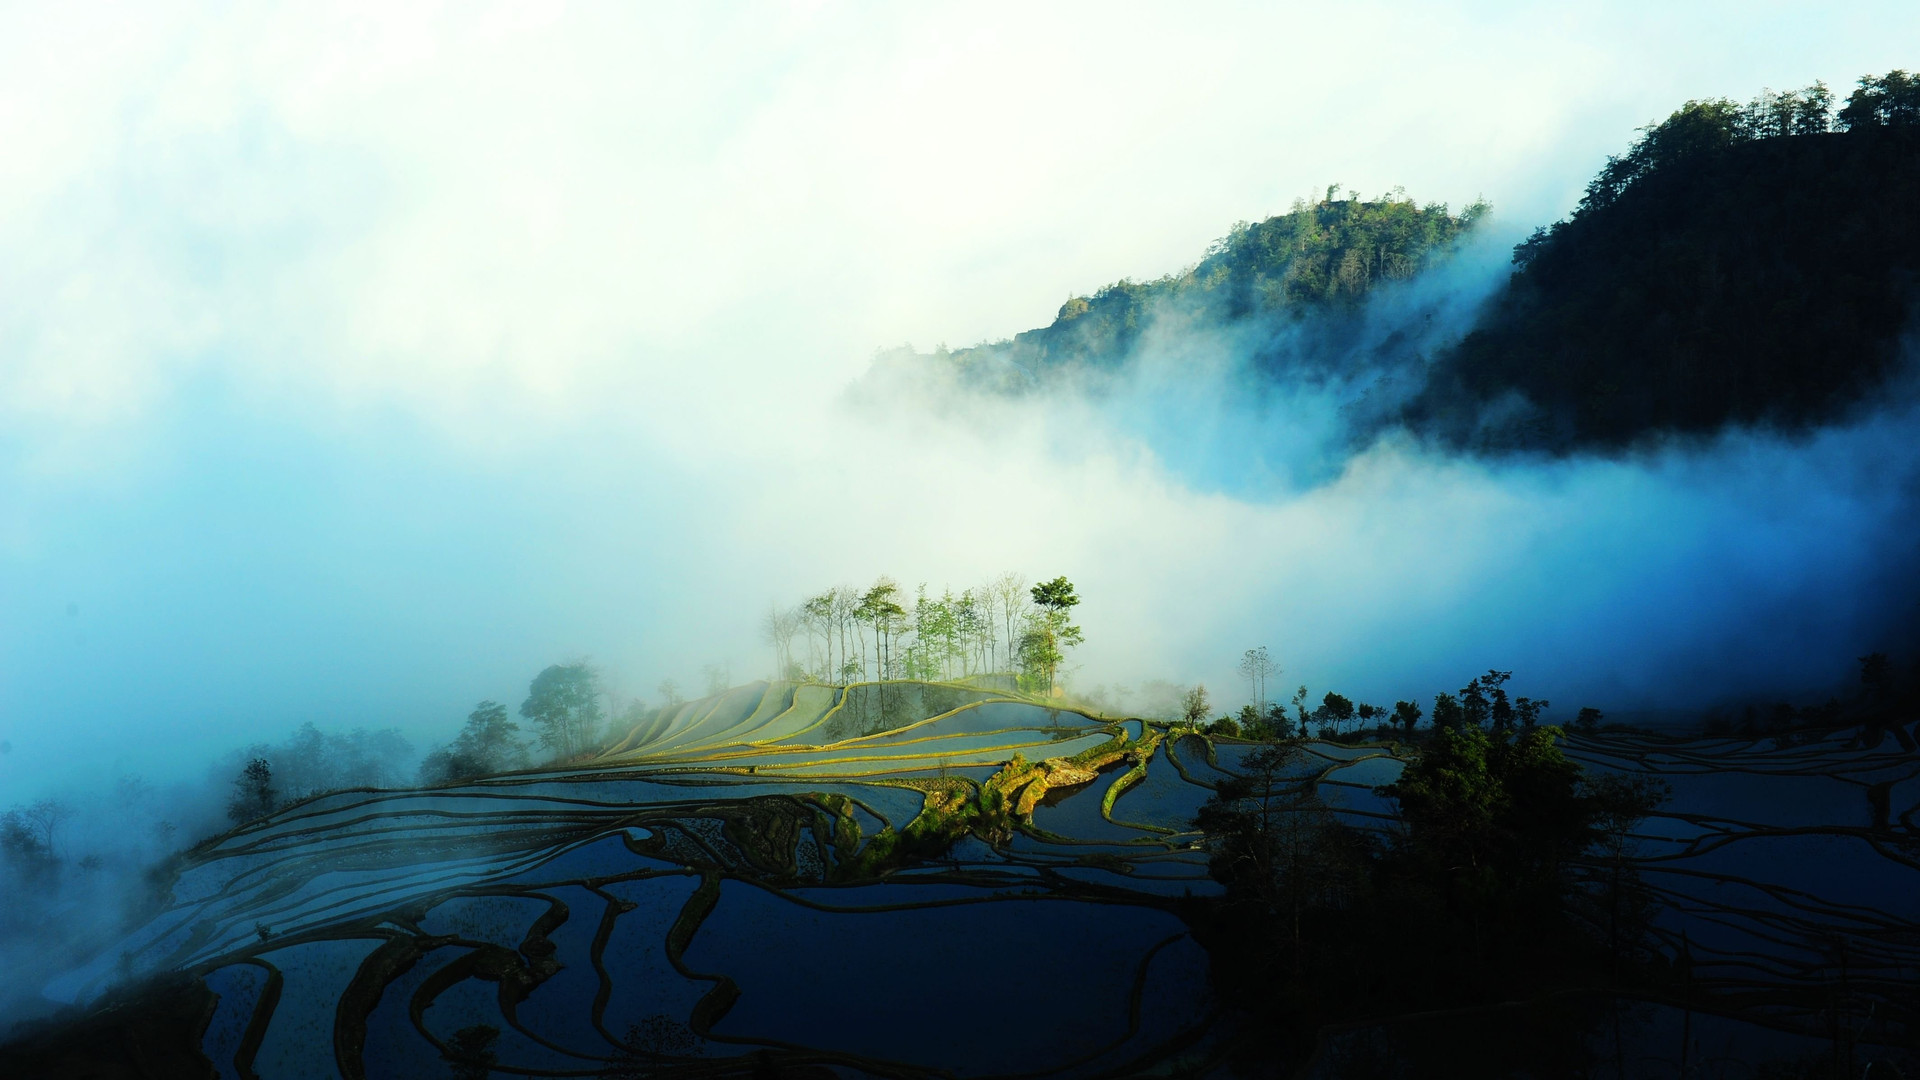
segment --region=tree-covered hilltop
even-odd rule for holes
[[[1710,433],[1732,424],[1798,428],[1832,419],[1883,385],[1913,324],[1920,279],[1920,76],[1897,71],[1863,78],[1842,105],[1823,84],[1740,103],[1723,98],[1688,102],[1604,165],[1568,218],[1538,230],[1514,250],[1512,275],[1482,304],[1482,285],[1420,291],[1412,305],[1382,305],[1386,286],[1439,266],[1488,213],[1480,201],[1455,214],[1442,204],[1419,205],[1398,192],[1372,200],[1334,192],[1258,223],[1238,225],[1190,269],[1148,282],[1124,280],[1066,302],[1051,325],[943,356],[973,385],[1008,390],[1043,388],[1058,374],[1115,371],[1137,359],[1149,326],[1173,376],[1218,355],[1273,385],[1317,386],[1341,401],[1339,441],[1351,449],[1401,426],[1450,446],[1487,452],[1611,450],[1651,436]]]
[[[1744,105],[1723,98],[1690,102],[1647,129],[1625,154],[1609,159],[1569,218],[1538,231],[1514,251],[1514,276],[1462,342],[1436,359],[1427,389],[1405,413],[1412,424],[1456,445],[1560,450],[1621,445],[1654,433],[1708,433],[1728,424],[1769,424],[1792,428],[1827,419],[1877,386],[1895,363],[1920,281],[1920,79],[1899,71],[1864,79],[1836,115],[1826,86],[1760,97]],[[1488,407],[1517,397],[1527,405],[1491,414]]]
[[[1487,204],[1478,201],[1454,215],[1442,202],[1419,205],[1398,190],[1369,201],[1352,190],[1341,200],[1334,184],[1318,201],[1296,200],[1290,212],[1255,223],[1239,222],[1190,269],[1147,282],[1121,281],[1064,302],[1053,323],[998,342],[953,352],[950,358],[964,370],[995,372],[1009,363],[1034,378],[1060,368],[1111,368],[1125,361],[1150,321],[1172,311],[1210,325],[1231,324],[1259,317],[1297,320],[1309,314],[1350,314],[1383,283],[1406,280],[1435,263],[1488,212]]]

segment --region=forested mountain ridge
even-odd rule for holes
[[[1152,319],[1173,311],[1204,325],[1233,324],[1264,316],[1293,324],[1312,316],[1353,316],[1383,283],[1407,280],[1435,263],[1489,211],[1485,202],[1476,202],[1453,215],[1444,203],[1417,204],[1398,190],[1369,201],[1351,191],[1341,200],[1334,184],[1319,201],[1296,200],[1289,212],[1254,223],[1239,222],[1191,268],[1144,283],[1124,279],[1063,303],[1054,322],[1006,340],[954,351],[950,359],[964,370],[988,370],[1009,364],[1036,380],[1063,368],[1111,369],[1123,363]]]
[[[1689,102],[1661,123],[1650,125],[1627,153],[1609,160],[1572,214],[1515,248],[1515,273],[1462,342],[1435,358],[1426,389],[1403,414],[1410,425],[1458,446],[1563,450],[1620,446],[1653,433],[1702,434],[1730,424],[1800,427],[1830,418],[1880,385],[1898,359],[1903,335],[1911,331],[1920,276],[1920,80],[1899,71],[1864,80],[1835,117],[1826,87],[1762,96],[1744,106],[1725,99]],[[1518,396],[1526,406],[1490,412],[1487,406]]]
[[[1178,373],[1180,343],[1202,341],[1261,380],[1319,387],[1346,401],[1341,420],[1354,447],[1397,427],[1449,446],[1483,452],[1612,450],[1652,436],[1707,434],[1733,424],[1798,429],[1836,417],[1872,394],[1893,371],[1920,305],[1920,77],[1896,71],[1862,78],[1841,108],[1823,84],[1739,103],[1723,98],[1688,102],[1606,163],[1568,218],[1540,229],[1514,250],[1512,274],[1483,305],[1480,292],[1456,297],[1447,320],[1424,285],[1415,304],[1388,304],[1413,278],[1469,292],[1466,277],[1429,280],[1489,213],[1483,201],[1452,215],[1444,204],[1418,205],[1401,194],[1297,201],[1288,213],[1235,228],[1191,268],[1150,282],[1121,281],[1067,301],[1049,326],[937,357],[973,385],[1014,391],[1047,387],[1060,375],[1120,372],[1139,356],[1149,326]]]

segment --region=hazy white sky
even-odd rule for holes
[[[0,67],[0,138],[11,164],[0,181],[6,420],[32,431],[32,452],[73,451],[74,425],[121,426],[210,371],[240,379],[249,392],[297,398],[299,411],[382,402],[457,418],[464,409],[567,412],[584,388],[610,381],[647,398],[766,392],[773,401],[851,375],[876,344],[965,344],[1041,323],[1069,292],[1179,268],[1237,219],[1262,217],[1330,183],[1460,204],[1483,193],[1516,224],[1560,213],[1605,154],[1684,98],[1850,79],[1901,64],[1900,43],[1920,40],[1920,16],[1907,4],[1828,8],[1748,3],[1712,5],[692,5],[22,5],[7,12]]]
[[[749,608],[878,571],[960,585],[1004,565],[1089,583],[1087,671],[1224,678],[1229,640],[1317,656],[1326,678],[1369,671],[1360,643],[1389,632],[1404,604],[1437,611],[1515,566],[1563,568],[1589,554],[1555,542],[1586,484],[1653,483],[1634,515],[1719,490],[1698,479],[1465,477],[1456,491],[1542,524],[1411,547],[1378,544],[1392,500],[1261,504],[1187,490],[1139,447],[1056,428],[972,442],[910,423],[851,429],[838,395],[880,345],[966,344],[1044,323],[1069,293],[1180,268],[1230,227],[1332,184],[1460,204],[1484,194],[1511,231],[1560,215],[1605,156],[1685,98],[1851,80],[1916,62],[1920,9],[1901,3],[1829,7],[1743,4],[1065,5],[9,5],[0,15],[0,584],[0,784],[16,784],[110,741],[114,767],[166,769],[305,719],[444,730],[482,695],[510,701],[548,659],[590,653],[631,693],[714,660],[757,674]],[[1304,589],[1351,596],[1354,546],[1377,552],[1389,584],[1350,624],[1310,631],[1275,608]],[[1654,567],[1690,566],[1717,542],[1680,528]],[[1429,641],[1403,671],[1451,670],[1460,652]],[[1522,621],[1487,639],[1488,650],[1540,640]],[[1401,483],[1391,462],[1346,495]],[[1340,570],[1316,566],[1327,536],[1342,536]],[[1631,514],[1612,522],[1620,545],[1649,531]]]

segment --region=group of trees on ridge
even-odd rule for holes
[[[532,681],[518,712],[533,730],[530,739],[499,702],[479,701],[454,739],[428,752],[417,768],[418,781],[430,784],[480,777],[530,767],[536,763],[535,746],[547,754],[542,760],[567,760],[601,746],[610,733],[605,728],[604,690],[597,669],[584,660],[546,666]],[[289,804],[339,789],[405,786],[412,747],[394,730],[325,735],[308,723],[282,747],[257,745],[248,749],[233,781],[226,814],[235,824],[255,820]],[[365,752],[370,745],[380,748],[377,757]]]
[[[1257,317],[1280,318],[1293,325],[1309,315],[1335,316],[1352,313],[1383,284],[1410,278],[1442,257],[1490,211],[1482,200],[1453,215],[1444,203],[1417,204],[1399,189],[1369,200],[1331,184],[1320,199],[1296,199],[1289,212],[1257,222],[1239,222],[1192,267],[1145,283],[1122,279],[1089,295],[1068,298],[1050,325],[1018,334],[1011,339],[950,352],[947,358],[963,371],[985,372],[1007,362],[1032,375],[1073,368],[1112,368],[1124,361],[1150,322],[1172,311],[1203,324],[1234,324]]]
[[[1265,701],[1265,679],[1281,673],[1264,645],[1244,653],[1239,669],[1249,680],[1252,698],[1234,714],[1216,714],[1204,683],[1185,693],[1178,720],[1189,727],[1228,737],[1267,740],[1315,737],[1325,740],[1357,739],[1372,736],[1412,735],[1426,714],[1416,702],[1400,699],[1390,708],[1362,702],[1329,691],[1310,709],[1308,686],[1300,685],[1287,703]],[[1434,730],[1483,729],[1496,734],[1535,731],[1551,703],[1545,699],[1511,696],[1506,687],[1512,672],[1491,670],[1467,682],[1456,694],[1443,692],[1435,696],[1429,726]],[[1571,726],[1582,734],[1597,731],[1604,715],[1598,708],[1581,707]]]
[[[1083,630],[1072,622],[1072,610],[1081,600],[1064,576],[1029,586],[1023,576],[1009,571],[977,587],[931,595],[923,582],[910,599],[891,577],[882,576],[866,589],[850,586],[829,588],[787,609],[771,608],[763,622],[764,639],[773,649],[778,677],[795,681],[830,683],[898,679],[951,680],[987,675],[1014,675],[1022,689],[1053,693],[1069,650],[1085,641]]]

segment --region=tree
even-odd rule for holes
[[[1435,696],[1431,722],[1436,730],[1450,730],[1460,728],[1465,722],[1464,712],[1459,701],[1450,694],[1442,693]]]
[[[1070,610],[1080,603],[1073,586],[1063,575],[1052,580],[1035,585],[1030,591],[1030,598],[1040,612],[1036,628],[1023,637],[1023,655],[1031,644],[1033,659],[1030,663],[1043,680],[1047,692],[1053,691],[1059,666],[1063,663],[1065,650],[1083,642],[1082,630],[1070,622]]]
[[[594,743],[603,720],[598,673],[585,660],[571,663],[550,665],[531,681],[528,696],[520,707],[520,715],[534,724],[541,747],[552,751],[556,760],[569,759],[589,749]]]
[[[1182,720],[1188,727],[1197,727],[1205,721],[1210,710],[1209,695],[1203,683],[1194,687],[1185,694],[1182,701]]]
[[[900,587],[890,578],[882,576],[860,597],[854,615],[872,626],[874,637],[874,653],[877,679],[883,680],[888,678],[889,647],[891,634],[907,613],[896,600]]]
[[[1616,962],[1622,957],[1625,945],[1641,937],[1651,901],[1642,888],[1631,861],[1635,845],[1633,831],[1641,821],[1671,797],[1671,785],[1655,776],[1605,773],[1585,779],[1585,792],[1593,808],[1593,834],[1605,875],[1600,885],[1605,910],[1610,954]]]
[[[1289,718],[1286,708],[1282,703],[1275,702],[1269,704],[1261,723],[1261,737],[1272,740],[1283,740],[1294,736],[1293,726]]]
[[[656,692],[661,695],[664,709],[669,709],[684,702],[684,697],[676,680],[669,678],[662,680],[656,687]]]
[[[805,615],[810,644],[814,633],[821,637],[823,654],[819,670],[822,681],[830,682],[835,680],[837,668],[834,663],[834,647],[837,625],[835,615],[837,596],[836,590],[831,589],[805,600],[800,609]]]
[[[1323,702],[1313,713],[1314,720],[1324,727],[1331,728],[1336,734],[1339,730],[1340,725],[1352,719],[1355,713],[1355,707],[1351,699],[1337,693],[1329,692],[1323,697]]]
[[[1281,670],[1271,657],[1268,648],[1263,645],[1245,651],[1239,665],[1239,672],[1249,680],[1250,692],[1257,712],[1264,712],[1266,704],[1265,692],[1267,680],[1272,676],[1279,674]]]
[[[283,802],[348,788],[398,786],[408,781],[407,768],[413,747],[395,728],[370,731],[359,727],[349,732],[323,731],[311,722],[303,723],[286,742],[271,750],[262,745],[249,752],[250,756],[265,758],[274,763],[274,779]]]
[[[1423,714],[1421,708],[1414,702],[1402,700],[1395,703],[1392,719],[1393,723],[1404,727],[1409,735],[1413,733],[1415,726]]]
[[[1551,705],[1547,699],[1533,699],[1524,697],[1514,699],[1513,710],[1522,731],[1529,731],[1538,726],[1540,716]]]
[[[1850,131],[1920,124],[1920,76],[1901,70],[1895,70],[1882,77],[1864,76],[1858,80],[1857,87],[1839,113],[1838,120],[1841,127]]]
[[[983,626],[990,626],[990,620],[980,599],[973,589],[966,589],[952,605],[954,631],[957,636],[964,660],[962,674],[970,675],[976,670],[987,670],[986,642],[990,638],[982,633]]]
[[[1075,594],[1074,587],[1063,575],[1050,581],[1034,585],[1030,591],[1031,600],[1038,606],[1050,612],[1064,613],[1081,602]]]
[[[447,747],[429,754],[421,768],[423,779],[433,782],[481,777],[523,767],[527,764],[525,743],[519,736],[520,727],[509,719],[505,707],[492,701],[481,701],[470,713],[464,728]]]
[[[1581,769],[1559,750],[1557,728],[1543,727],[1519,735],[1491,734],[1472,724],[1440,728],[1418,758],[1404,769],[1399,780],[1376,790],[1397,803],[1402,827],[1398,855],[1421,875],[1443,882],[1452,908],[1457,902],[1471,906],[1477,934],[1483,912],[1498,908],[1533,911],[1557,909],[1566,888],[1564,866],[1592,842],[1593,806],[1580,789]]]
[[[1051,691],[1053,673],[1064,660],[1059,641],[1045,620],[1036,618],[1030,621],[1027,629],[1021,636],[1016,649],[1022,676],[1028,688]]]
[[[252,757],[233,782],[235,790],[229,801],[228,815],[231,820],[242,823],[264,817],[273,811],[278,801],[278,791],[274,784],[271,763],[263,757]]]
[[[1005,655],[1010,670],[1014,661],[1017,643],[1016,629],[1023,622],[1026,608],[1031,603],[1024,576],[1009,570],[995,578],[988,587],[988,592],[998,606],[999,615],[1004,631]]]
[[[1029,595],[1041,612],[1041,619],[1048,639],[1044,669],[1047,691],[1051,692],[1061,664],[1066,662],[1066,651],[1085,640],[1080,628],[1071,622],[1071,612],[1080,599],[1073,592],[1073,583],[1062,576],[1034,586]]]
[[[770,603],[768,611],[762,622],[763,640],[774,650],[774,680],[793,679],[797,675],[792,646],[793,639],[806,623],[804,609],[782,609]]]
[[[56,839],[59,828],[71,818],[73,813],[72,807],[64,801],[53,798],[41,798],[22,811],[23,819],[35,830],[49,857],[57,860],[58,854]]]
[[[1511,677],[1511,672],[1490,671],[1477,681],[1489,697],[1488,719],[1493,731],[1508,731],[1513,727],[1515,714],[1504,685]]]
[[[1591,707],[1581,707],[1573,723],[1574,729],[1584,735],[1591,735],[1597,731],[1604,714],[1601,710]]]
[[[42,831],[29,816],[29,809],[16,806],[0,816],[0,856],[8,865],[28,879],[35,879],[52,873],[57,863]]]
[[[1459,691],[1459,705],[1462,723],[1469,726],[1484,727],[1488,725],[1491,709],[1489,700],[1481,679],[1475,678]],[[1436,717],[1439,709],[1436,705]]]
[[[1226,884],[1230,895],[1252,900],[1286,917],[1297,974],[1300,961],[1302,915],[1312,907],[1339,903],[1364,875],[1364,863],[1351,857],[1355,840],[1336,822],[1318,795],[1313,778],[1290,775],[1302,752],[1296,742],[1265,744],[1242,758],[1239,774],[1218,784],[1214,796],[1202,806],[1192,824],[1206,836],[1211,875]]]

